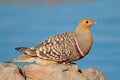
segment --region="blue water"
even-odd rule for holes
[[[120,9],[119,11],[120,5],[120,0],[93,0],[92,2],[86,3],[61,4],[53,5],[29,3],[29,4],[23,3],[25,4],[15,3],[0,3],[0,62],[2,62],[10,60],[22,54],[14,50],[15,47],[24,46],[28,47],[36,45],[45,39],[54,34],[62,33],[63,32],[70,31],[75,29],[77,25],[77,22],[82,18],[90,18],[98,22],[94,25],[91,28],[94,40],[93,45],[89,54],[84,58],[83,59],[76,62],[78,65],[80,69],[85,69],[91,67],[95,68],[103,72],[103,73],[106,77],[107,80],[120,80],[120,51]]]

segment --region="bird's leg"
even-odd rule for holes
[[[72,63],[74,62],[70,63],[71,64],[76,65],[76,63]]]

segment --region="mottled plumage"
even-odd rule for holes
[[[44,65],[45,63],[45,65],[53,63],[64,63],[62,62],[68,63],[79,59],[85,56],[88,52],[91,46],[92,42],[92,38],[91,34],[89,30],[89,27],[94,24],[94,21],[93,21],[89,19],[82,19],[78,24],[77,29],[75,31],[62,33],[57,35],[52,36],[45,40],[41,43],[39,45],[28,48],[24,47],[19,47],[15,49],[24,53],[23,55],[21,58],[21,56],[11,61],[12,62],[32,62],[34,61]],[[27,57],[23,59],[25,60],[20,60],[24,57],[23,56],[25,56]]]

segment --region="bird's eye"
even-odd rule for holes
[[[88,23],[88,21],[85,22]]]

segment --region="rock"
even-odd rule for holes
[[[2,64],[1,62],[0,67],[0,80],[25,80],[25,79],[21,73],[21,69],[18,67],[12,64],[4,63]]]
[[[1,63],[0,66],[0,80],[105,80],[105,79],[102,73],[99,71],[93,68],[90,68],[86,70],[78,70],[77,65],[71,64],[53,64],[45,66],[40,65],[36,64],[33,64],[22,67],[18,67],[12,64],[5,63]]]
[[[88,80],[105,80],[105,78],[101,72],[100,71],[93,68],[90,68],[86,70],[82,70],[83,77],[84,76],[88,78]]]

